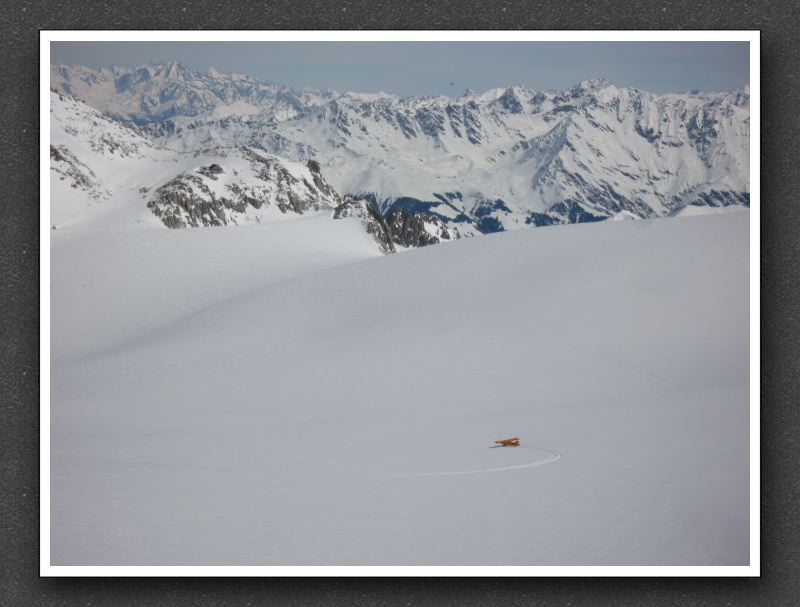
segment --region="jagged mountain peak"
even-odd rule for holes
[[[210,70],[185,80],[169,75],[185,68],[173,63],[146,68],[159,76],[120,88],[136,70],[119,71],[53,68],[55,85],[80,90],[88,96],[78,95],[107,114],[133,123],[153,140],[171,148],[191,152],[244,147],[261,148],[287,160],[305,163],[311,159],[319,163],[332,187],[342,195],[372,195],[385,214],[400,206],[408,212],[425,214],[465,233],[496,231],[532,225],[598,220],[625,213],[640,217],[669,215],[689,204],[747,204],[749,188],[749,95],[748,91],[654,94],[631,87],[620,87],[600,78],[586,79],[562,91],[538,91],[517,84],[454,98],[443,95],[397,96],[381,93],[298,90]]]
[[[245,74],[225,73],[215,69],[199,71],[177,62],[150,63],[136,68],[103,68],[94,70],[80,66],[55,65],[51,67],[51,86],[82,99],[106,114],[140,125],[153,124],[176,118],[239,113],[243,107],[246,113],[262,112],[282,114],[282,118],[294,115],[299,109],[324,103],[338,95],[335,91],[294,90],[290,87],[259,80]],[[234,111],[224,111],[232,106]]]
[[[594,91],[613,86],[611,82],[603,78],[589,78],[580,81],[569,89],[572,91],[579,92],[584,91],[595,90]]]
[[[374,93],[366,92],[359,92],[349,90],[334,96],[341,101],[348,100],[358,103],[368,103],[384,101],[388,102],[396,101],[400,98],[396,95],[383,91],[379,91]]]
[[[172,61],[160,61],[162,62],[151,63],[146,65],[142,68],[153,77],[160,77],[166,79],[185,79],[194,75],[194,71],[186,65],[180,62]]]

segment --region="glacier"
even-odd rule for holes
[[[52,246],[51,494],[51,561],[56,565],[747,565],[749,558],[749,353],[748,210],[717,215],[573,225],[489,235],[382,257],[355,220],[330,221],[326,215],[219,229],[169,231],[154,225],[86,233],[54,232]],[[495,440],[519,435],[521,448],[492,449]]]

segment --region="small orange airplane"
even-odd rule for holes
[[[515,438],[504,439],[495,441],[498,446],[507,447],[515,447],[520,446],[520,439],[515,437]]]

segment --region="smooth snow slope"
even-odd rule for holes
[[[303,216],[292,216],[269,223],[190,230],[167,230],[162,226],[125,224],[101,229],[74,229],[53,231],[51,238],[51,354],[54,362],[64,362],[123,344],[144,333],[161,330],[163,326],[188,314],[258,287],[300,275],[380,256],[374,242],[364,231],[358,219],[330,220],[330,211]]]
[[[748,212],[712,216],[580,225],[509,232],[268,281],[264,286],[202,308],[93,355],[56,361],[52,368],[51,563],[58,565],[98,564],[575,565],[728,565],[748,563]],[[489,449],[494,440],[519,435],[523,448]],[[218,274],[196,287],[214,289]],[[119,272],[116,285],[123,289],[127,278]],[[86,289],[87,307],[95,295]]]

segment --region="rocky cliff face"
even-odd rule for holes
[[[90,200],[97,201],[109,196],[108,192],[102,188],[102,184],[90,167],[76,157],[66,145],[51,145],[49,154],[51,170],[54,177],[68,184],[71,188],[84,191]]]
[[[311,163],[305,166],[249,148],[240,148],[216,163],[182,173],[156,188],[146,205],[167,227],[174,228],[226,225],[261,221],[276,213],[284,214],[291,213],[302,215],[307,212],[335,208],[341,201],[339,196],[320,174],[318,165]]]
[[[365,199],[355,199],[348,196],[344,202],[335,209],[332,214],[333,219],[355,218],[360,220],[365,230],[375,241],[383,255],[396,252],[391,231],[386,221],[374,205]]]
[[[144,165],[163,163],[166,158],[174,155],[131,129],[106,116],[71,96],[50,90],[50,162],[52,203],[51,210],[53,225],[75,218],[76,211],[83,207],[104,207],[120,189],[121,183],[126,181]]]
[[[349,197],[333,212],[333,218],[355,217],[361,220],[366,230],[375,240],[384,254],[396,252],[396,247],[416,248],[458,239],[463,236],[456,230],[450,230],[441,219],[432,215],[409,212],[399,208],[393,210],[386,216],[382,215],[375,203],[364,198],[359,199]]]
[[[387,216],[386,220],[394,243],[404,247],[420,247],[456,239],[448,230],[443,221],[437,217],[420,213],[410,213],[400,209],[395,209]]]

